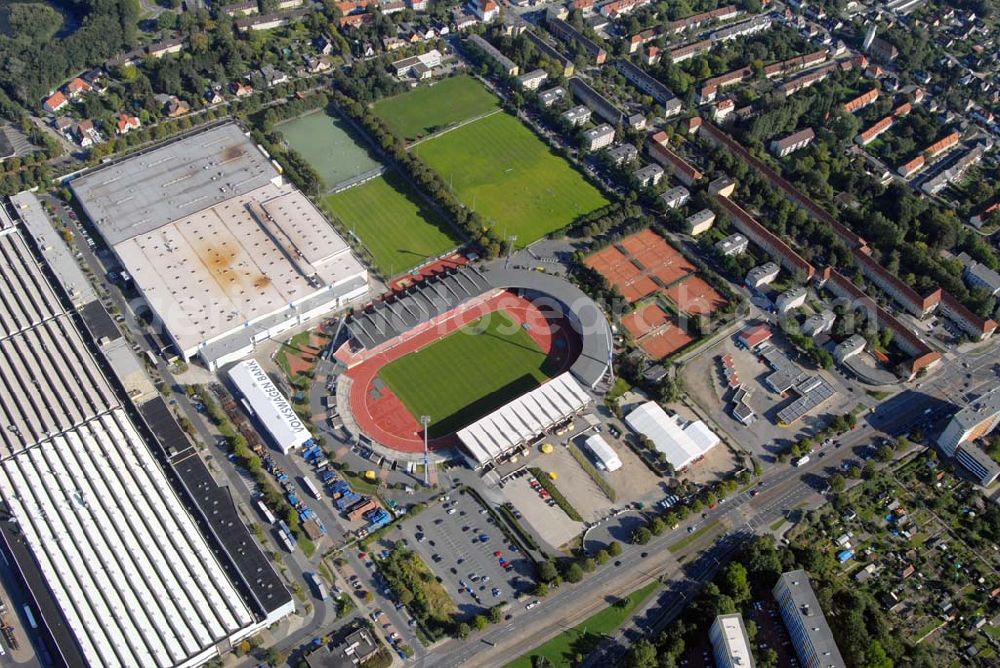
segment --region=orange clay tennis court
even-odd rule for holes
[[[585,263],[606,278],[611,285],[615,286],[629,303],[634,303],[694,273],[696,268],[662,237],[650,230],[644,230],[625,238],[617,245],[610,246],[590,256]]]
[[[694,340],[688,333],[678,325],[675,318],[671,317],[657,303],[651,303],[622,318],[622,325],[630,334],[642,350],[652,359],[662,359],[682,348]]]
[[[672,285],[663,291],[664,295],[681,311],[690,315],[710,315],[724,306],[727,302],[715,289],[698,276],[691,276],[680,282]]]

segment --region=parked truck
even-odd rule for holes
[[[322,498],[322,495],[317,487],[311,478],[307,476],[302,476],[302,485],[305,490],[314,498],[318,500]]]
[[[315,594],[319,600],[325,600],[327,597],[327,589],[325,584],[315,572],[306,572],[305,575]]]

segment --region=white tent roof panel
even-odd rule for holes
[[[622,467],[622,463],[618,455],[600,434],[595,434],[587,438],[585,443],[588,448],[601,463],[609,473],[615,471]]]
[[[475,461],[482,466],[524,444],[586,407],[592,399],[570,373],[564,373],[471,424],[458,432],[458,436]]]
[[[703,455],[719,441],[715,437],[715,443],[709,444],[711,440],[704,432],[713,435],[706,427],[704,431],[700,428],[691,429],[699,422],[690,424],[685,430],[679,425],[676,417],[671,417],[655,402],[650,401],[637,408],[626,416],[625,421],[631,428],[652,440],[657,450],[663,452],[675,470],[682,469]]]

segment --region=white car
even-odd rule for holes
[[[530,610],[538,606],[540,602],[538,600],[534,600],[526,605],[525,608],[526,610]]]

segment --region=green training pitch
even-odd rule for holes
[[[423,348],[390,363],[381,369],[379,376],[399,398],[414,416],[431,415],[430,433],[433,438],[454,432],[538,386],[557,372],[553,363],[530,336],[503,310],[490,313],[461,329]]]
[[[299,153],[317,172],[323,181],[326,188],[331,188],[337,184],[377,168],[380,164],[374,158],[362,140],[356,140],[353,132],[343,120],[319,110],[278,124],[276,128],[281,133],[289,147]]]
[[[417,139],[456,123],[499,109],[499,99],[469,75],[447,78],[430,86],[422,86],[402,94],[376,102],[374,110],[395,133],[408,140]]]
[[[323,201],[329,212],[355,233],[369,250],[379,271],[385,276],[393,276],[420,264],[428,257],[435,257],[457,246],[458,241],[446,223],[437,214],[397,172],[390,171],[375,179],[327,197]]]
[[[519,246],[527,245],[552,232],[567,226],[580,216],[608,204],[604,196],[567,162],[555,153],[516,118],[506,113],[499,113],[479,120],[416,145],[413,150],[449,183],[461,201],[491,223],[502,238],[517,234]]]

